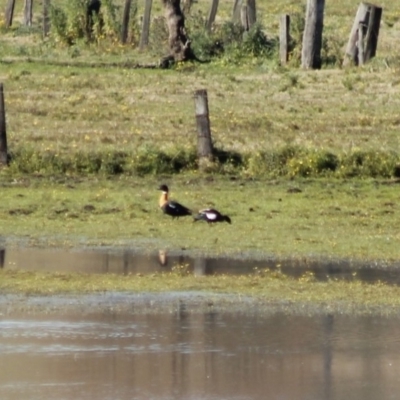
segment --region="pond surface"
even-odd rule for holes
[[[366,317],[350,317],[327,315],[308,317],[281,314],[263,315],[240,313],[188,313],[181,309],[174,313],[146,315],[92,315],[84,317],[71,312],[58,316],[0,316],[0,399],[5,400],[37,399],[66,400],[133,400],[170,400],[245,400],[275,400],[357,400],[398,399],[400,391],[400,318]]]
[[[251,274],[257,269],[261,270],[267,268],[273,270],[279,269],[283,273],[295,277],[299,277],[308,272],[313,273],[318,280],[339,279],[373,282],[380,281],[393,284],[400,284],[400,265],[393,265],[387,266],[374,263],[357,263],[346,260],[311,260],[307,259],[291,260],[284,260],[252,258],[247,256],[233,258],[219,257],[195,257],[185,252],[168,252],[161,250],[157,253],[142,253],[129,250],[101,249],[48,249],[24,247],[0,249],[0,267],[6,269],[16,269],[38,271],[132,274],[147,274],[171,270],[174,266],[186,264],[195,275],[229,274]]]
[[[324,315],[289,315],[281,311],[260,312],[250,303],[239,311],[219,311],[211,306],[205,311],[193,311],[178,294],[172,294],[172,306],[161,311],[143,312],[115,312],[114,306],[125,301],[133,311],[141,306],[135,296],[114,296],[114,305],[100,312],[80,296],[66,300],[58,297],[28,298],[30,302],[46,304],[48,311],[54,306],[63,312],[8,312],[6,306],[0,314],[0,400],[41,399],[64,400],[173,400],[294,400],[355,400],[398,399],[400,391],[400,317]],[[281,262],[244,257],[235,259],[204,257],[196,258],[184,253],[165,252],[141,254],[128,250],[80,250],[22,248],[0,249],[0,267],[4,269],[121,274],[150,273],[169,270],[178,264],[187,264],[194,274],[252,274],[255,268],[279,269],[286,274],[296,277],[311,271],[319,280],[336,279],[375,281],[379,280],[394,284],[400,283],[396,268],[328,260],[323,262],[304,260]],[[90,296],[92,305],[104,301],[103,297]]]

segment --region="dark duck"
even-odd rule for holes
[[[193,215],[192,214],[191,210],[179,203],[175,201],[169,200],[169,190],[167,185],[161,185],[159,188],[162,192],[159,202],[159,206],[164,213],[173,217],[174,218]]]
[[[218,222],[227,222],[231,225],[231,220],[229,216],[221,214],[220,212],[215,209],[211,208],[207,208],[207,209],[200,210],[198,214],[194,217],[194,222],[201,220],[205,221],[210,224]]]

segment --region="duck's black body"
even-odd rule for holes
[[[177,217],[188,216],[192,215],[192,212],[187,208],[181,204],[177,202],[173,201],[168,201],[168,202],[164,204],[161,208],[164,213],[173,217]]]
[[[231,225],[231,220],[229,216],[221,214],[218,210],[210,208],[206,209],[200,210],[198,214],[194,217],[194,221],[198,221],[201,220],[205,221],[210,224],[218,222],[227,222]]]
[[[169,200],[168,196],[169,190],[166,185],[161,185],[159,188],[162,192],[159,202],[159,206],[164,213],[173,217],[174,218],[192,215],[192,211],[178,202]]]

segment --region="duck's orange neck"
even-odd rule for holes
[[[159,202],[159,206],[162,207],[168,202],[168,192],[165,192],[163,191],[160,197]]]

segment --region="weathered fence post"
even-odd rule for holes
[[[140,49],[144,49],[148,45],[149,41],[150,25],[151,18],[152,0],[145,0],[145,8],[144,12],[142,29],[140,41],[140,46],[139,44]]]
[[[368,3],[361,3],[359,6],[346,49],[346,56],[344,60],[344,65],[353,64],[358,65],[362,65],[360,62],[360,55],[363,56],[363,63],[374,57],[376,53],[377,46],[380,26],[380,22],[382,14],[382,8]],[[361,33],[361,41],[359,35]]]
[[[8,163],[8,152],[7,145],[6,124],[6,114],[5,109],[4,94],[3,85],[4,84],[0,83],[0,166],[3,165],[7,165]]]
[[[121,31],[121,42],[122,44],[126,44],[128,36],[129,24],[130,17],[131,1],[133,0],[126,0],[125,3],[123,14],[122,28]]]
[[[14,14],[15,0],[8,0],[5,13],[5,27],[8,28],[12,26],[13,14]]]
[[[160,249],[158,255],[159,256],[158,259],[161,266],[166,266],[168,263],[168,254],[166,250]]]
[[[0,268],[3,268],[4,267],[5,259],[5,249],[0,249]]]
[[[364,44],[365,46],[364,37],[364,24],[362,23],[359,24],[358,33],[358,64],[362,66],[363,64],[364,66],[365,58],[365,49]]]
[[[202,257],[196,257],[194,261],[194,265],[193,270],[194,276],[205,276],[206,274],[206,266],[207,268],[206,262],[206,258]]]
[[[48,36],[50,29],[50,19],[49,14],[50,0],[43,0],[43,36],[44,38]]]
[[[206,89],[202,89],[196,91],[194,95],[195,103],[195,111],[197,127],[197,133],[198,141],[197,152],[199,160],[201,166],[201,161],[205,159],[212,161],[213,157],[213,147],[211,135],[210,122],[209,117],[208,98]]]
[[[286,65],[288,61],[289,52],[290,32],[290,16],[286,14],[280,16],[280,32],[279,36],[280,44],[280,64],[282,65]]]
[[[240,16],[241,24],[245,31],[249,31],[256,21],[256,4],[255,0],[243,0],[243,2],[240,11]]]
[[[316,69],[321,68],[321,53],[322,43],[323,21],[325,0],[307,0],[305,28],[303,36],[302,57],[302,68],[309,69],[311,68]]]
[[[25,0],[24,11],[24,25],[28,26],[32,26],[32,14],[33,4],[33,0]]]
[[[211,7],[209,13],[208,18],[206,22],[206,28],[209,33],[213,24],[214,23],[218,8],[219,2],[219,0],[211,0]]]

